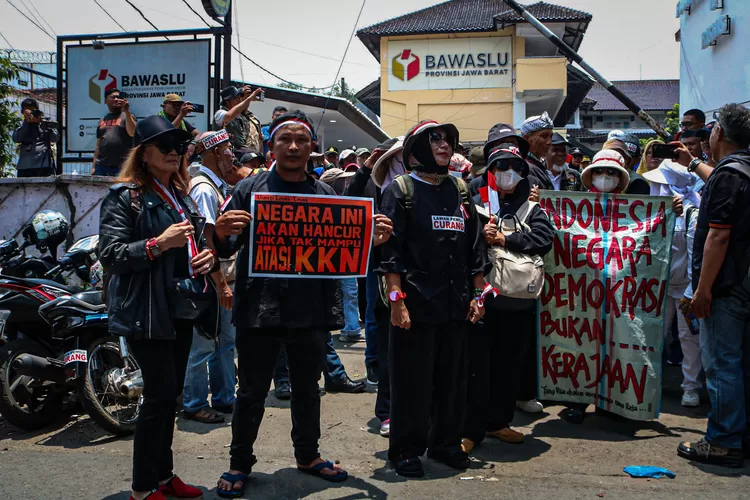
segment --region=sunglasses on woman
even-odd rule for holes
[[[503,172],[512,169],[518,173],[522,173],[524,169],[524,164],[522,161],[512,160],[501,160],[497,162],[496,170]]]
[[[442,134],[438,132],[429,132],[428,136],[429,140],[432,145],[441,145],[444,140],[449,146],[453,148],[455,143],[455,140],[453,136],[445,134]]]
[[[189,145],[189,141],[187,142],[171,139],[165,139],[163,140],[157,140],[152,143],[162,154],[167,155],[174,151],[179,156],[183,156],[187,151]]]
[[[595,172],[598,174],[602,174],[602,173],[610,176],[619,177],[619,172],[618,170],[613,168],[612,168],[601,167],[597,168]]]

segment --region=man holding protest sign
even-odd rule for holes
[[[458,144],[458,131],[454,125],[425,120],[412,128],[404,140],[403,163],[415,165],[413,173],[396,178],[384,192],[382,206],[384,213],[394,221],[394,236],[382,251],[380,271],[385,273],[392,322],[390,351],[391,399],[391,419],[389,457],[399,475],[407,477],[421,477],[425,474],[419,457],[429,448],[428,456],[458,470],[469,468],[469,457],[461,448],[463,414],[466,397],[467,368],[466,364],[467,320],[476,323],[485,314],[481,304],[487,263],[486,246],[475,206],[462,179],[449,175],[448,167]]]
[[[332,266],[333,253],[340,257],[337,262],[349,270],[359,264],[352,257],[356,250],[362,256],[373,237],[376,244],[387,240],[391,231],[390,221],[377,219],[374,234],[360,234],[355,238],[344,238],[344,229],[351,236],[366,229],[366,208],[348,208],[347,202],[334,198],[329,201],[340,204],[351,225],[331,225],[334,210],[322,208],[309,200],[335,195],[331,188],[309,177],[306,172],[307,161],[314,147],[312,126],[304,114],[297,111],[280,115],[271,124],[269,146],[276,160],[276,168],[241,182],[226,205],[226,211],[217,221],[214,238],[221,256],[229,256],[238,251],[238,280],[235,307],[239,377],[239,388],[233,421],[230,469],[218,482],[218,494],[223,497],[242,497],[251,470],[256,461],[253,451],[264,411],[264,405],[280,348],[285,346],[293,389],[291,407],[293,425],[292,436],[298,470],[330,481],[339,482],[349,477],[345,471],[320,457],[318,446],[320,435],[320,399],[317,382],[321,372],[327,333],[342,326],[341,293],[336,280],[320,278],[337,274],[338,269]],[[307,240],[318,238],[301,234],[293,239],[288,233],[298,230],[296,223],[302,223],[307,231],[330,229],[340,234],[325,241],[341,241],[346,247],[322,248],[306,247]],[[253,219],[248,211],[256,210],[253,228],[248,227]],[[288,196],[272,195],[265,193],[288,193]],[[311,279],[298,279],[303,273]]]

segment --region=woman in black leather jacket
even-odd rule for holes
[[[217,264],[201,235],[203,220],[197,207],[188,194],[188,177],[184,155],[191,136],[159,116],[151,116],[138,123],[135,133],[141,144],[132,150],[122,167],[119,184],[112,186],[102,203],[100,214],[100,254],[105,273],[108,277],[107,292],[111,333],[126,336],[142,371],[144,390],[134,438],[132,500],[162,500],[167,496],[181,498],[201,498],[201,490],[184,484],[172,471],[172,445],[176,399],[182,389],[193,332],[193,322],[173,318],[177,297],[174,291],[174,280],[203,279]],[[206,283],[207,290],[215,290]]]

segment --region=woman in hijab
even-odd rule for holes
[[[657,139],[649,141],[645,146],[641,161],[636,173],[642,176],[647,172],[657,169],[664,159],[654,157],[652,154],[653,146],[657,144],[664,144],[663,141]]]
[[[463,414],[466,400],[467,366],[467,320],[476,323],[484,314],[479,298],[484,288],[484,274],[487,263],[486,244],[475,206],[462,179],[449,175],[449,164],[458,144],[458,131],[454,125],[425,120],[410,130],[404,141],[403,164],[414,165],[412,173],[395,178],[384,192],[381,207],[384,214],[393,221],[393,237],[382,248],[380,271],[385,273],[391,316],[389,367],[391,379],[391,417],[389,457],[399,475],[407,477],[423,477],[424,471],[419,457],[428,450],[428,456],[462,471],[471,465],[468,456],[461,448]]]

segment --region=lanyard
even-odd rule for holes
[[[177,201],[171,188],[167,189],[155,179],[153,179],[154,184],[154,188],[157,192],[173,209],[177,211],[183,221],[188,220],[181,205]],[[198,251],[194,235],[192,233],[188,235],[188,270],[191,277],[196,277],[196,276],[191,263],[194,257],[198,255]]]

